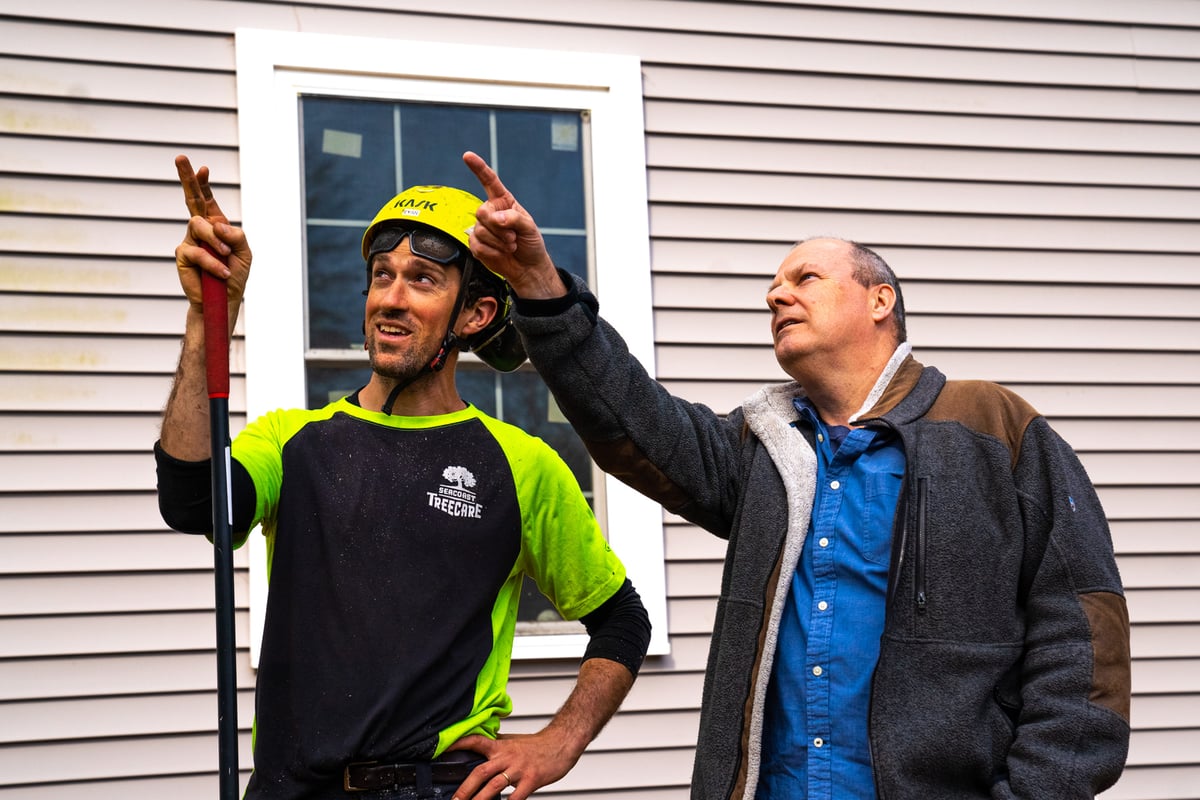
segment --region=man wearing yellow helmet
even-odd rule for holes
[[[508,320],[508,286],[471,257],[467,239],[480,199],[454,188],[413,187],[390,200],[367,228],[361,247],[368,269],[363,333],[373,372],[365,387],[318,410],[278,410],[251,422],[231,443],[231,506],[237,545],[259,524],[267,541],[270,588],[257,683],[253,774],[245,798],[493,798],[510,786],[517,800],[564,776],[625,698],[646,652],[650,631],[646,612],[566,465],[545,443],[483,413],[458,397],[454,375],[458,349],[471,349],[496,369],[514,370],[525,358]],[[249,272],[251,253],[243,233],[227,223],[212,197],[206,168],[194,174],[183,157],[177,163],[185,193],[207,213],[192,217],[175,259],[190,304],[180,363],[156,448],[160,508],[169,526],[188,533],[211,533],[211,489],[199,273],[202,269],[227,280],[232,328]],[[498,738],[500,720],[513,709],[506,688],[520,589],[529,574],[566,619],[582,619],[590,637],[575,689],[549,725],[536,735]]]

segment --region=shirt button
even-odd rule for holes
[[[814,667],[812,671],[815,676],[820,676],[824,673],[822,667],[818,665]]]
[[[820,442],[824,442],[824,438],[823,434],[818,434],[816,439]]]
[[[828,603],[825,601],[820,601],[818,604],[818,609],[822,611],[826,610],[828,607]]]
[[[840,488],[840,481],[834,479],[830,484],[830,489],[836,490]]]
[[[821,547],[827,547],[829,543],[829,539],[826,537],[822,537],[818,542]]]
[[[823,738],[818,737],[813,740],[814,747],[818,748],[823,747],[824,743]]]

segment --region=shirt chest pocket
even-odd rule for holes
[[[862,554],[865,559],[875,564],[885,567],[889,564],[893,528],[896,509],[903,483],[903,471],[887,469],[882,471],[874,471],[864,476],[864,494],[861,512]]]

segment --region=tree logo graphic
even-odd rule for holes
[[[450,516],[478,519],[482,518],[483,506],[479,503],[473,490],[477,482],[472,472],[463,466],[450,465],[442,471],[441,476],[445,483],[439,485],[436,492],[427,492],[430,506]]]
[[[460,466],[447,466],[442,473],[443,480],[455,484],[458,489],[468,489],[472,488],[477,484],[474,475],[464,467]]]

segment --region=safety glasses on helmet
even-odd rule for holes
[[[393,225],[381,229],[370,242],[368,253],[368,263],[372,262],[376,255],[394,250],[406,236],[410,237],[409,246],[413,254],[442,265],[446,265],[462,260],[464,253],[459,243],[452,238],[432,228],[399,226]]]

